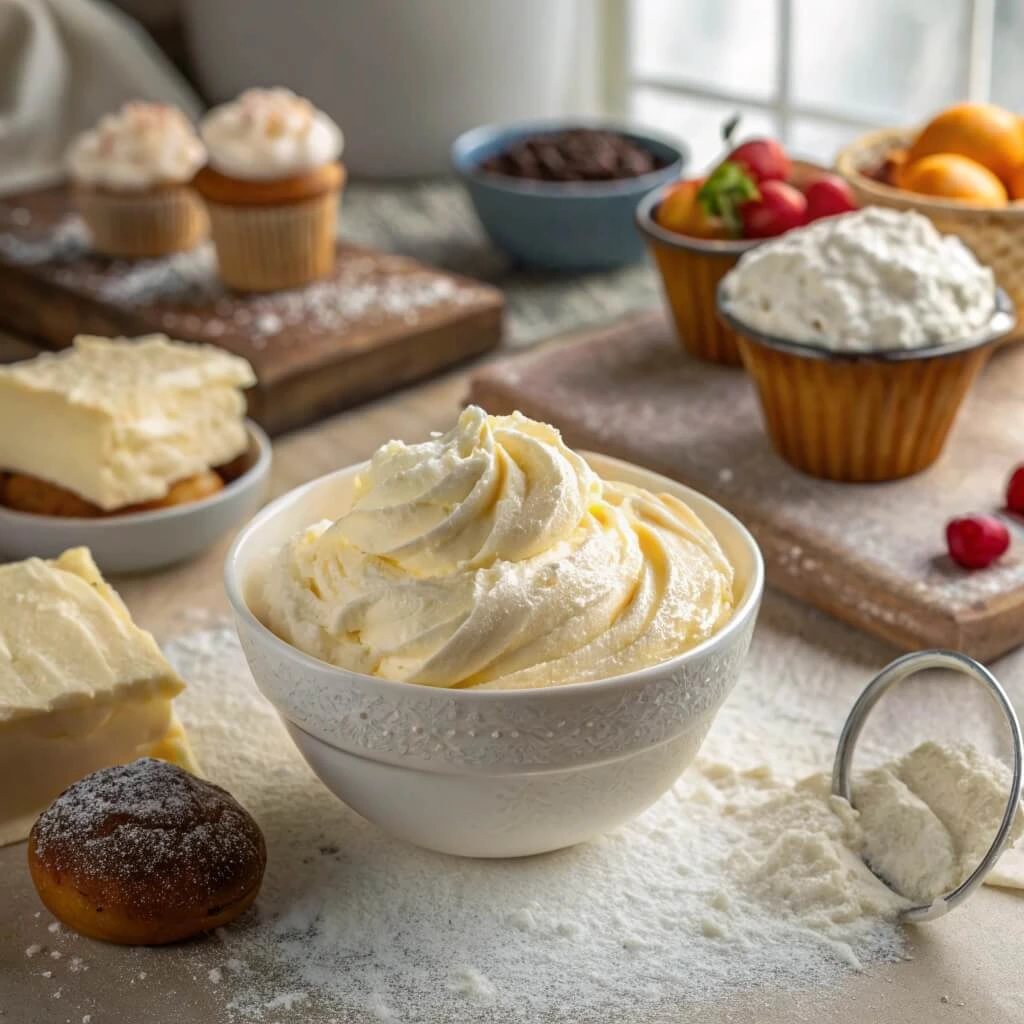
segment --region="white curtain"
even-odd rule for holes
[[[576,66],[578,70],[570,83],[569,109],[623,119],[628,112],[630,42],[629,29],[631,0],[583,0],[578,6],[579,26]]]
[[[60,178],[62,154],[70,138],[128,99],[138,98],[173,103],[193,114],[199,110],[199,99],[156,47],[129,17],[96,0],[0,0],[0,193],[14,192],[51,183]]]

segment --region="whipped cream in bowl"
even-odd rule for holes
[[[821,220],[749,250],[723,279],[718,290],[719,313],[731,327],[765,344],[827,358],[856,358],[915,359],[984,344],[1007,333],[1013,326],[1012,305],[996,284],[992,269],[982,265],[958,237],[941,234],[931,221],[919,213],[869,206],[855,212]]]
[[[133,192],[171,184],[188,184],[206,161],[206,151],[187,116],[179,109],[163,104],[136,101],[127,103],[116,112],[103,116],[95,127],[78,135],[67,149],[66,162],[72,181],[83,186]]]
[[[390,832],[427,847],[472,856],[508,856],[542,852],[585,840],[635,815],[668,789],[693,756],[736,679],[752,633],[763,583],[761,556],[750,534],[725,510],[679,484],[617,460],[572,452],[553,428],[521,416],[491,417],[471,406],[450,431],[415,446],[392,441],[366,462],[313,481],[269,505],[242,531],[228,556],[225,578],[240,637],[258,686],[279,711],[301,752],[332,791]]]
[[[209,152],[210,166],[225,175],[245,180],[279,180],[309,172],[339,160],[344,146],[343,132],[330,117],[307,100],[284,88],[247,90],[234,100],[215,107],[205,115],[200,124],[200,133]]]
[[[356,478],[352,506],[334,521],[324,520],[297,534],[279,550],[255,599],[264,623],[299,649],[337,666],[384,678],[441,687],[532,688],[607,678],[662,662],[704,641],[728,621],[733,609],[732,568],[712,533],[681,499],[602,479],[583,458],[566,447],[555,429],[520,416],[488,417],[480,408],[469,408],[450,432],[416,446],[393,441],[379,450]]]

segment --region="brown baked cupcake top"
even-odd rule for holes
[[[69,787],[37,820],[30,837],[30,857],[100,905],[105,901],[113,907],[130,907],[134,918],[155,918],[187,906],[227,905],[259,885],[267,859],[263,835],[252,816],[225,790],[164,761],[144,757],[129,764],[100,770]]]

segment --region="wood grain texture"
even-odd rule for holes
[[[279,433],[425,377],[495,347],[501,339],[503,300],[500,290],[451,273],[434,270],[408,258],[339,243],[335,270],[329,278],[302,289],[258,296],[227,292],[217,280],[211,246],[162,260],[130,261],[104,259],[89,251],[87,239],[76,220],[68,216],[67,196],[61,188],[0,201],[0,325],[51,348],[65,347],[77,333],[132,336],[157,330],[187,341],[213,343],[250,360],[259,382],[250,394],[250,412],[270,432]]]
[[[997,565],[978,573],[959,569],[946,557],[943,532],[947,519],[974,511],[999,512],[1011,468],[1024,460],[1024,350],[997,353],[968,398],[943,456],[928,472],[888,484],[838,484],[806,477],[780,460],[766,438],[753,385],[741,370],[699,363],[682,354],[661,314],[645,314],[519,358],[486,366],[472,377],[470,398],[493,412],[519,411],[560,426],[569,444],[639,463],[696,488],[732,510],[755,534],[764,552],[770,584],[845,621],[907,649],[952,647],[987,660],[1024,643],[1024,522],[1006,515],[1016,545]]]

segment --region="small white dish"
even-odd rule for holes
[[[735,683],[753,631],[763,590],[763,560],[754,538],[736,518],[709,499],[669,479],[614,459],[587,453],[586,458],[602,476],[672,493],[687,501],[718,538],[735,569],[736,608],[731,620],[710,639],[668,662],[606,680],[529,690],[485,691],[439,688],[384,680],[339,669],[306,655],[279,638],[258,620],[247,599],[248,588],[269,554],[297,531],[318,520],[336,517],[347,505],[358,466],[349,467],[302,486],[271,503],[239,534],[226,559],[225,582],[242,646],[258,687],[279,712],[300,752],[329,789],[358,812],[398,838],[443,852],[474,857],[504,857],[536,854],[583,842],[636,816],[668,790],[696,754],[716,714]]]
[[[224,534],[253,515],[266,498],[272,459],[270,439],[256,423],[246,420],[250,441],[246,457],[248,468],[217,493],[205,499],[168,508],[96,519],[39,515],[17,511],[0,506],[0,557],[6,560],[19,560],[34,556],[52,559],[68,548],[83,545],[89,547],[98,566],[106,574],[136,573],[154,570],[192,558],[220,539]]]

